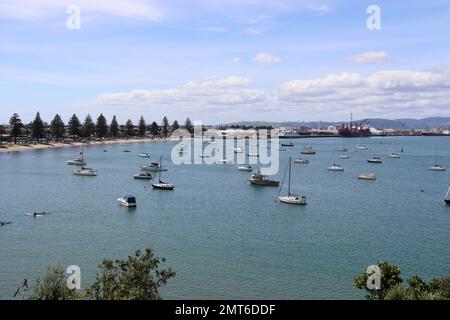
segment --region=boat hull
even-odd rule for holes
[[[306,201],[306,197],[294,196],[280,196],[279,199],[280,202],[291,204],[300,205],[306,205],[307,203]]]
[[[446,199],[444,199],[444,202],[447,204],[445,205],[449,205],[450,207],[450,198]]]
[[[173,190],[175,186],[171,184],[161,183],[154,183],[156,184],[152,184],[152,186],[154,189],[167,190]]]
[[[275,187],[279,186],[279,181],[271,180],[259,180],[248,178],[249,182],[253,185],[264,186],[270,186]]]

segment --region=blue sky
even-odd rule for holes
[[[0,69],[1,107],[0,122],[7,121],[12,112],[18,112],[25,121],[31,121],[38,109],[45,119],[51,119],[58,111],[66,120],[73,112],[83,118],[88,112],[95,116],[102,112],[109,118],[115,113],[122,122],[131,117],[136,122],[142,113],[149,120],[159,120],[166,114],[170,120],[190,118],[208,123],[219,123],[244,120],[346,120],[352,111],[356,118],[375,117],[396,118],[436,116],[450,116],[450,4],[446,1],[432,1],[256,0],[198,0],[176,1],[119,0],[99,1],[75,0],[0,0]],[[78,31],[66,28],[67,8],[71,3],[79,6],[81,13],[81,27]],[[368,6],[373,4],[381,8],[381,30],[369,30],[366,25]]]

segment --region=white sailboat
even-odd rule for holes
[[[285,196],[278,196],[279,201],[284,203],[300,205],[305,205],[307,204],[306,200],[306,196],[302,195],[302,196],[291,193],[291,158],[289,158],[288,171],[289,169],[288,182],[288,194]],[[283,184],[282,182],[280,189],[280,192]],[[284,178],[283,181],[284,183]]]
[[[66,161],[67,165],[83,166],[87,164],[85,159],[84,156],[84,151],[82,146],[82,149],[79,154],[76,158],[72,160]]]
[[[443,200],[444,200],[444,202],[448,205],[450,205],[450,185],[449,188],[446,194],[446,195]]]
[[[155,189],[168,190],[173,190],[175,186],[174,184],[162,181],[161,178],[161,171],[163,170],[159,170],[158,182],[156,183],[152,183],[152,187]],[[162,167],[162,157],[160,157],[160,163]]]
[[[434,171],[446,171],[446,167],[442,165],[437,163],[437,148],[435,151],[434,162],[434,166],[433,164],[430,168],[429,166],[429,170]]]

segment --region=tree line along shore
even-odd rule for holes
[[[7,151],[20,151],[28,148],[42,148],[46,146],[58,146],[76,143],[107,143],[133,141],[144,141],[165,139],[174,131],[178,129],[183,128],[192,133],[195,130],[193,124],[188,117],[182,126],[176,119],[171,124],[165,115],[159,125],[155,120],[148,125],[146,120],[141,116],[136,126],[129,118],[125,124],[119,124],[115,115],[109,123],[103,114],[99,115],[95,122],[89,113],[82,123],[77,115],[73,114],[66,124],[58,113],[49,123],[42,119],[38,111],[34,120],[28,123],[24,123],[16,112],[11,116],[8,124],[0,125],[0,150]]]

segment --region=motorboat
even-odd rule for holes
[[[382,159],[378,157],[372,157],[372,158],[367,160],[367,162],[376,164],[380,164],[382,163]]]
[[[76,158],[72,160],[66,161],[67,165],[83,166],[87,164],[84,158],[84,154],[83,149]]]
[[[118,201],[120,205],[127,207],[135,207],[137,206],[136,199],[134,196],[129,195],[121,198],[118,198],[117,201]]]
[[[340,149],[339,147],[337,151],[340,152],[347,152],[348,150],[348,149],[344,147],[340,147]]]
[[[232,160],[231,159],[223,158],[225,159],[221,159],[218,161],[222,164],[227,164],[232,163]]]
[[[286,196],[278,196],[279,201],[284,203],[300,205],[306,205],[306,196],[302,195],[302,196],[291,193],[291,158],[289,158],[289,162],[288,167],[289,171],[288,180],[288,192]],[[284,182],[284,177],[283,179],[283,184]],[[281,187],[280,190],[281,192]]]
[[[311,162],[307,159],[300,158],[295,160],[294,159],[294,163],[301,164],[308,164]]]
[[[443,201],[447,204],[445,205],[450,205],[450,186],[446,194],[446,195],[443,200],[445,200]]]
[[[234,149],[234,153],[238,154],[239,153],[244,153],[244,150],[241,148],[239,147]]]
[[[257,172],[251,175],[248,179],[249,182],[254,185],[267,186],[279,186],[279,181],[267,179],[265,175],[262,174],[260,170],[257,171]]]
[[[259,157],[259,154],[255,153],[250,153],[249,151],[248,156],[251,157]]]
[[[97,171],[91,168],[89,168],[83,167],[79,169],[74,171],[74,175],[85,176],[97,176]]]
[[[240,171],[251,171],[253,170],[251,166],[249,165],[242,165],[244,166],[239,166],[238,169]]]
[[[356,149],[359,150],[366,150],[370,149],[366,146],[364,145],[363,145],[356,146]]]
[[[147,158],[150,158],[150,154],[143,152],[145,153],[141,153],[140,152],[139,157]]]
[[[283,147],[294,147],[295,145],[294,143],[290,141],[289,143],[281,143],[279,144]]]
[[[312,146],[306,146],[302,149],[301,154],[308,155],[314,155],[316,152],[313,148]]]
[[[167,168],[163,167],[160,163],[161,162],[150,162],[150,163],[142,167],[141,168],[142,171],[167,171]]]
[[[389,156],[389,158],[400,158],[400,155],[396,153],[392,152]]]
[[[143,172],[140,172],[134,175],[134,179],[138,179],[151,180],[153,178],[150,172],[146,172],[142,171]]]
[[[429,168],[429,170],[434,171],[445,171],[446,169],[447,168],[439,164],[435,164]]]
[[[341,165],[337,164],[334,163],[334,164],[328,167],[328,171],[344,171],[344,169]]]
[[[374,173],[365,172],[363,173],[357,177],[358,179],[363,180],[376,180],[376,177]]]
[[[343,154],[339,157],[342,159],[347,159],[350,157],[348,155],[344,154]]]
[[[132,152],[128,149],[125,149],[121,152],[127,153]]]

